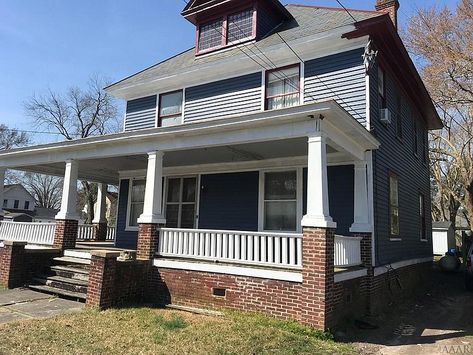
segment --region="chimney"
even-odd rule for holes
[[[400,9],[400,4],[398,0],[376,0],[375,10],[389,13],[390,16],[396,28],[398,27],[397,14],[399,7]]]

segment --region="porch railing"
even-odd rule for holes
[[[55,229],[55,223],[38,223],[22,222],[0,221],[0,240],[18,241],[27,242],[28,244],[43,245],[53,245]]]
[[[233,263],[267,266],[279,268],[302,268],[302,235],[289,233],[266,233],[243,231],[213,230],[200,230],[161,228],[158,246],[158,255],[166,257],[185,258]]]
[[[335,247],[335,254],[334,263],[336,267],[348,267],[357,266],[362,264],[361,255],[361,242],[362,238],[356,237],[347,237],[336,235],[334,249]]]
[[[78,234],[77,239],[81,241],[84,241],[93,240],[94,234],[94,226],[92,225],[79,225],[78,228]],[[107,231],[106,238],[107,241],[114,241],[116,236],[116,228],[114,227],[107,227]]]

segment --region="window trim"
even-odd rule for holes
[[[14,200],[13,209],[19,209],[20,200]]]
[[[402,116],[403,100],[402,96],[398,93],[396,104],[397,113],[396,116],[396,135],[398,139],[402,141],[403,139],[403,123]]]
[[[419,141],[418,136],[419,134],[418,123],[414,115],[412,116],[413,118],[413,150],[414,156],[418,158],[419,156]]]
[[[157,127],[162,127],[162,119],[165,118],[175,118],[180,117],[182,118],[184,113],[185,91],[184,89],[179,89],[174,91],[159,93],[158,95],[157,116]],[[179,114],[162,115],[160,114],[161,108],[162,96],[165,95],[174,94],[179,92],[183,93],[182,94],[181,111]],[[182,119],[181,122],[182,124]]]
[[[131,202],[131,198],[133,183],[135,181],[139,181],[141,180],[146,182],[146,177],[144,176],[136,176],[138,177],[128,178],[129,183],[128,190],[128,194],[126,214],[126,220],[125,231],[138,231],[139,229],[139,224],[138,226],[134,226],[130,225]]]
[[[194,218],[194,229],[198,229],[199,219],[200,197],[200,193],[201,189],[200,185],[201,181],[200,174],[194,174],[196,175],[189,174],[191,175],[165,176],[164,181],[163,206],[163,212],[164,216],[166,216],[168,204],[177,205],[179,206],[178,217],[178,228],[182,228],[179,226],[181,223],[181,214],[183,205],[195,205]],[[183,181],[187,178],[195,178],[196,182],[196,194],[194,202],[183,202],[182,198]],[[168,203],[167,199],[168,195],[168,185],[170,179],[180,179],[180,194],[178,202],[174,202]]]
[[[401,234],[400,211],[399,188],[400,186],[399,181],[400,183],[399,175],[394,172],[390,170],[388,174],[388,203],[389,233],[390,241],[402,241]],[[398,234],[392,234],[392,210],[393,206],[391,202],[391,178],[395,178],[397,182],[397,200],[398,222]]]
[[[427,231],[427,224],[426,203],[425,196],[426,195],[421,192],[420,191],[418,195],[419,197],[418,204],[419,210],[419,217],[420,241],[423,242],[428,242]],[[422,208],[421,206],[422,203]]]
[[[292,233],[298,233],[302,232],[302,227],[300,221],[302,220],[303,210],[303,167],[284,167],[286,168],[262,169],[259,170],[259,191],[258,206],[259,204],[258,213],[258,231],[260,232],[279,233],[283,232]],[[265,210],[265,200],[264,196],[265,188],[265,173],[292,172],[296,171],[296,230],[292,231],[268,230],[264,228]]]
[[[256,39],[257,35],[257,23],[258,19],[257,12],[258,14],[256,2],[255,4],[244,4],[238,7],[235,7],[225,12],[215,16],[210,17],[207,21],[203,23],[196,26],[196,40],[195,53],[197,56],[215,51],[221,49],[230,47]],[[252,26],[252,35],[246,38],[237,41],[231,42],[228,41],[228,17],[246,11],[253,11]],[[202,27],[207,25],[220,20],[222,21],[221,34],[221,40],[220,45],[205,49],[200,50],[200,37],[201,27]]]
[[[268,112],[268,99],[276,98],[279,97],[283,97],[292,95],[299,94],[299,105],[301,101],[301,93],[302,89],[301,80],[301,63],[296,63],[294,64],[293,64],[265,71],[264,90],[264,110]],[[297,80],[298,90],[296,93],[296,91],[286,94],[270,96],[267,96],[268,88],[268,79],[270,74],[274,72],[295,68],[296,66],[299,70],[299,80]]]
[[[30,201],[26,200],[24,202],[24,210],[29,210],[30,206]]]
[[[4,199],[3,202],[3,207],[1,208],[8,208],[8,202],[9,200],[8,199]]]
[[[387,78],[385,69],[382,65],[378,65],[378,84],[377,91],[380,108],[380,109],[384,109],[388,108],[387,105],[387,91],[386,78]],[[379,83],[380,77],[379,75],[380,71],[383,75],[383,82],[382,93],[379,92]]]

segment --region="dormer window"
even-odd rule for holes
[[[232,45],[256,38],[255,15],[255,10],[253,8],[233,13],[229,13],[211,22],[208,22],[200,26],[198,30],[198,36],[197,53],[200,54],[231,45]]]

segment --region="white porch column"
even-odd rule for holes
[[[59,212],[55,218],[58,220],[78,220],[79,216],[77,212],[77,193],[78,171],[78,162],[73,160],[67,160],[66,163],[65,173],[63,185],[63,191],[61,204],[61,208]]]
[[[307,189],[307,214],[302,218],[302,227],[332,228],[336,228],[336,224],[332,219],[330,215],[329,208],[328,183],[327,172],[326,139],[321,131],[313,136],[309,137],[308,144],[308,166]]]
[[[95,206],[94,217],[93,221],[91,222],[94,224],[106,223],[107,222],[106,217],[106,197],[107,193],[108,185],[103,183],[99,183],[98,186],[97,197],[97,201]]]
[[[144,206],[142,215],[138,219],[138,224],[165,224],[166,220],[163,214],[162,207],[162,190],[163,186],[162,182],[163,176],[163,152],[152,152],[148,154],[148,162],[146,182],[145,193]]]
[[[0,201],[1,205],[0,212],[0,218],[1,220],[4,215],[3,210],[4,192],[4,184],[6,169],[4,168],[0,168]]]
[[[350,228],[350,232],[355,233],[368,233],[372,231],[372,228],[370,222],[370,212],[368,200],[368,191],[367,168],[367,160],[357,161],[356,160],[354,168],[354,222]]]

